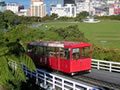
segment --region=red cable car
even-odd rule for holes
[[[49,42],[37,41],[38,42],[33,42],[27,43],[27,49],[28,47],[27,53],[33,60],[36,66],[43,66],[48,67],[52,69],[67,73],[72,74],[77,73],[75,72],[86,71],[90,71],[91,69],[91,45],[90,43],[76,42],[52,42],[54,41]]]

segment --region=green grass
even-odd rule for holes
[[[48,26],[48,28],[53,27],[58,27],[56,28],[62,27],[66,27],[70,25],[75,25],[77,24],[79,27],[80,31],[84,32],[85,36],[89,39],[91,43],[93,43],[104,46],[104,47],[109,48],[107,47],[114,48],[119,48],[120,50],[120,22],[118,21],[105,20],[99,23],[93,24],[85,23],[59,23],[55,22],[54,24],[54,22],[52,23],[44,24]]]

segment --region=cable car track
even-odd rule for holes
[[[86,83],[90,85],[96,86],[96,88],[99,88],[101,90],[120,90],[120,85],[119,85],[112,83],[102,80],[93,78],[91,77],[85,76],[86,74],[90,74],[88,73],[84,73],[84,72],[74,76],[71,76],[67,74],[65,74],[61,72],[57,71],[58,72],[54,72],[55,74],[64,76],[64,77],[73,79],[74,80],[80,81]]]
[[[68,74],[55,70],[50,71],[45,69],[46,68],[42,69],[48,72],[52,72],[50,73],[55,74],[59,76],[59,75],[63,77],[65,77],[69,79],[70,78],[79,82],[79,81],[82,82],[83,82],[90,85],[96,86],[96,87],[101,89],[99,90],[120,90],[120,85],[108,82],[109,81],[105,81],[101,79],[96,79],[93,77],[88,76],[86,75],[91,73],[81,72],[80,73],[75,75],[76,76],[72,76]]]
[[[79,76],[73,76],[73,79],[82,81],[86,83],[94,85],[100,88],[102,88],[106,90],[109,90],[107,89],[112,90],[117,90],[115,89],[119,90],[120,88],[120,86],[116,84],[111,83],[106,81],[96,79],[82,75],[77,75]]]

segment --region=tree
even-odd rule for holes
[[[44,16],[42,19],[43,22],[48,21],[54,20],[53,19],[53,18],[49,16]]]
[[[84,12],[80,12],[77,16],[77,17],[81,17],[85,18],[90,15],[89,14],[87,11],[82,11]]]
[[[20,24],[21,22],[18,16],[13,13],[12,11],[8,10],[7,10],[3,12],[5,25],[5,27],[7,30],[9,26],[14,25]]]
[[[5,24],[4,20],[4,16],[2,12],[0,12],[0,28],[4,28]]]
[[[54,13],[52,13],[51,17],[54,19],[58,18],[58,15]]]
[[[84,33],[82,33],[79,29],[77,25],[71,25],[73,26],[69,26],[65,28],[51,28],[50,30],[55,32],[59,34],[58,35],[62,37],[64,39],[62,40],[69,41],[79,42],[77,41],[81,42],[85,42],[89,41],[85,38]]]
[[[63,39],[59,34],[53,31],[48,31],[50,30],[46,31],[44,34],[44,37],[41,39],[44,41],[62,41]]]
[[[1,88],[4,89],[11,89],[9,90],[19,89],[20,87],[20,85],[22,81],[25,82],[26,82],[26,80],[23,69],[22,68],[21,63],[26,65],[30,70],[35,70],[35,67],[30,57],[25,54],[25,50],[23,46],[21,41],[18,39],[12,40],[10,40],[14,38],[12,38],[7,37],[10,35],[10,33],[6,33],[8,36],[7,36],[2,33],[0,33],[0,39],[1,37],[0,42],[0,90]],[[16,68],[12,66],[11,66],[10,62],[12,61],[16,63],[17,63],[17,68]],[[17,37],[13,37],[15,38]],[[9,66],[8,64],[9,62]]]

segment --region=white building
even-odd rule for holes
[[[6,10],[10,10],[15,13],[17,13],[22,9],[24,9],[24,5],[23,5],[16,3],[7,3],[6,6]]]
[[[76,6],[73,4],[67,4],[64,6],[60,5],[62,4],[57,4],[56,6],[52,6],[51,9],[50,15],[51,13],[51,16],[53,12],[54,13],[58,15],[60,17],[64,16],[69,17],[76,17]]]
[[[46,5],[42,2],[44,1],[38,1],[40,0],[34,1],[36,0],[32,1],[30,8],[31,17],[32,16],[42,17],[46,16]]]
[[[79,1],[80,2],[76,2],[77,12],[78,15],[80,12],[86,11],[93,15],[95,15],[95,8],[100,7],[105,4],[104,0],[81,0],[81,2]]]
[[[119,2],[119,0],[106,0],[106,3],[109,4],[113,4]]]
[[[26,9],[22,9],[17,13],[15,13],[19,16],[28,16],[28,10]]]
[[[94,6],[94,4],[92,3],[86,2],[82,2],[80,3],[76,3],[77,10],[76,8],[77,14],[79,14],[81,12],[85,11],[93,13],[91,14],[93,15],[95,11]]]

